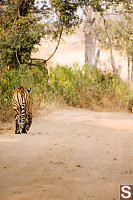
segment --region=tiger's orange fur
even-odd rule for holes
[[[32,107],[30,93],[29,95],[30,90],[26,90],[24,87],[20,86],[19,86],[14,90],[13,99],[12,104],[13,102],[13,108],[15,120],[16,125],[15,130],[15,134],[26,133],[29,129],[31,125],[32,121]]]

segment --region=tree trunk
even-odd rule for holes
[[[90,65],[90,66],[94,65],[95,54],[96,46],[96,38],[95,34],[93,34],[90,32],[86,33],[85,34],[85,63]]]
[[[91,29],[93,28],[92,27],[95,22],[95,12],[94,14],[93,9],[89,8],[88,8],[86,12],[85,11],[86,21],[84,29],[85,45],[85,64],[89,64],[91,67],[94,63],[95,56],[96,44],[96,31]]]
[[[131,82],[130,69],[130,56],[128,56],[128,84],[130,87]]]
[[[112,41],[108,31],[108,21],[104,19],[104,18],[103,16],[104,23],[106,34],[108,38],[109,41],[110,53],[111,64],[113,69],[113,73],[116,74],[117,72],[117,70],[115,66],[114,58],[113,53]]]
[[[83,11],[86,17],[86,21],[84,29],[85,45],[85,63],[91,65],[89,66],[97,65],[99,60],[100,52],[101,51],[98,51],[96,56],[95,57],[96,47],[96,43],[98,35],[98,28],[97,28],[99,24],[99,22],[101,18],[100,14],[98,12],[94,12],[92,8],[90,7],[89,7],[84,10]]]
[[[131,56],[132,61],[131,72],[131,90],[133,86],[133,52]]]
[[[97,52],[94,63],[95,66],[97,67],[99,61],[100,55],[100,48]]]

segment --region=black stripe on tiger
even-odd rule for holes
[[[13,108],[15,120],[16,125],[15,126],[15,132],[16,134],[25,133],[28,131],[31,125],[32,121],[32,113],[31,98],[29,92],[31,89],[27,91],[24,87],[20,86],[18,86],[14,91],[13,98],[13,102],[12,100],[13,106]]]

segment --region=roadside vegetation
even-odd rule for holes
[[[46,1],[24,0],[20,0],[16,1],[12,0],[5,0],[0,2],[0,102],[1,118],[3,121],[9,119],[12,114],[12,97],[15,86],[21,85],[27,88],[32,87],[31,94],[33,101],[33,107],[35,110],[45,108],[46,104],[51,104],[51,102],[77,107],[91,109],[96,111],[101,110],[108,110],[110,111],[128,109],[128,102],[130,99],[130,109],[132,112],[132,98],[130,98],[130,91],[126,83],[121,80],[116,69],[113,53],[114,48],[120,52],[124,52],[127,57],[128,71],[128,84],[133,83],[133,49],[132,12],[133,4],[132,0],[129,1],[111,0],[101,2],[100,0],[96,1],[77,0],[73,1],[69,0],[65,1],[63,0],[59,1],[53,0]],[[85,66],[56,66],[56,69],[51,66],[49,74],[46,68],[47,63],[55,53],[61,40],[63,33],[68,35],[72,34],[82,21],[85,25],[84,29],[85,53]],[[49,39],[52,41],[58,41],[54,51],[50,57],[41,59],[31,58],[31,54],[40,43],[41,38]],[[110,49],[110,56],[113,73],[106,71],[102,71],[97,68],[100,54],[100,48],[96,54],[96,43],[98,40],[101,44],[101,48],[106,48]],[[118,14],[121,16],[116,24],[107,16]],[[78,15],[78,8],[83,11],[83,16]],[[112,14],[109,12],[111,7]]]
[[[81,67],[75,65],[71,67],[67,66],[63,66],[57,65],[56,68],[50,68],[50,73],[49,75],[44,65],[40,64],[37,66],[33,66],[30,68],[25,65],[20,65],[19,69],[5,70],[1,73],[0,86],[0,109],[3,114],[2,119],[5,120],[7,116],[12,116],[12,96],[14,91],[14,87],[21,85],[27,88],[27,89],[31,87],[31,94],[33,102],[33,109],[45,109],[45,105],[50,105],[52,102],[60,104],[64,104],[70,106],[91,109],[96,111],[103,110],[113,111],[122,110],[127,110],[128,106],[128,102],[130,94],[130,91],[126,83],[123,82],[118,75],[115,75],[110,72],[101,70],[96,68],[89,67],[89,65],[85,65]]]

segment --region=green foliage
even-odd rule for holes
[[[133,96],[130,96],[128,103],[128,108],[129,112],[133,113]]]
[[[45,92],[48,79],[48,76],[47,71],[45,68],[45,66],[43,66],[43,70],[38,68],[39,67],[33,66],[32,69],[30,69],[25,65],[21,65],[18,70],[14,69],[10,70],[11,71],[5,70],[3,70],[2,74],[1,72],[0,87],[0,109],[5,109],[3,108],[11,107],[12,101],[12,96],[14,91],[14,87],[21,85],[28,89],[29,88],[31,87],[32,88],[31,93],[32,97],[36,99],[36,100],[43,96]]]
[[[17,7],[19,7],[20,15],[22,16],[26,16],[31,10],[32,8],[33,10],[34,6],[35,0],[17,0]]]
[[[93,110],[97,110],[97,106],[105,110],[111,110],[124,108],[128,108],[128,101],[130,92],[126,84],[122,82],[119,76],[113,74],[109,72],[104,72],[96,68],[91,68],[87,65],[82,66],[80,69],[79,66],[75,65],[73,67],[63,66],[59,66],[50,69],[50,76],[48,76],[48,72],[44,66],[38,62],[37,66],[32,66],[31,70],[25,65],[21,65],[17,71],[17,69],[7,70],[3,70],[0,77],[0,109],[2,110],[2,114],[6,109],[6,113],[11,113],[12,107],[12,98],[14,90],[14,86],[22,85],[27,89],[31,87],[31,94],[33,102],[33,107],[36,109],[41,108],[48,103],[48,104],[54,101],[64,103],[71,106],[91,109]]]
[[[94,108],[95,105],[99,105],[104,107],[104,102],[112,104],[114,100],[116,104],[116,105],[120,107],[126,107],[128,102],[129,90],[126,84],[122,82],[119,76],[111,74],[110,72],[103,72],[103,71],[96,68],[91,68],[87,65],[86,65],[81,68],[77,67],[79,66],[75,66],[72,68],[67,67],[69,66],[62,67],[64,66],[57,66],[55,69],[51,68],[50,72],[51,76],[50,78],[51,82],[51,86],[53,89],[53,93],[60,96],[60,97],[63,101],[69,105],[87,108]]]
[[[1,6],[3,4],[6,9],[14,10],[14,12],[11,11],[11,13],[17,14],[21,16],[25,16],[32,10],[34,6],[35,0],[5,0],[1,2]]]
[[[65,32],[68,33],[74,30],[77,25],[79,24],[80,20],[80,19],[77,13],[76,12],[79,5],[79,2],[77,1],[71,1],[73,0],[66,1],[62,0],[60,1],[50,0],[50,3],[53,9],[55,9],[56,19],[56,20],[55,24],[57,28],[59,24],[63,25],[64,29]]]
[[[133,55],[133,22],[132,18],[133,16],[128,14],[124,15],[121,19],[122,20],[116,21],[118,22],[114,24],[113,29],[114,27],[113,32],[116,36],[117,34],[117,37],[113,37],[113,40],[115,48],[126,53],[127,57],[129,57]]]
[[[104,8],[109,8],[112,4],[116,6],[120,3],[122,3],[124,8],[128,10],[131,10],[133,4],[132,1],[123,0],[125,1],[117,0],[112,1],[112,0],[108,1],[94,0],[89,1],[83,0],[68,0],[64,1],[64,0],[59,1],[55,0],[50,0],[48,4],[46,0],[41,1],[41,4],[35,6],[35,0],[6,0],[1,2],[0,13],[0,66],[3,67],[7,66],[14,67],[19,67],[20,64],[27,64],[30,58],[31,53],[34,49],[34,45],[39,44],[41,38],[47,36],[53,36],[50,38],[57,40],[60,36],[62,30],[68,34],[72,33],[77,25],[82,21],[82,17],[77,15],[77,10],[79,7],[83,9],[85,14],[88,8],[88,6],[93,8],[94,11],[102,12]]]
[[[13,67],[16,67],[24,63],[28,63],[31,53],[35,48],[34,49],[34,45],[39,43],[41,38],[44,33],[43,28],[44,30],[44,26],[42,24],[38,24],[37,19],[37,18],[30,14],[31,15],[25,16],[27,17],[22,17],[13,22],[12,27],[9,26],[9,27],[3,29],[1,25],[0,42],[0,58],[1,66],[5,66],[9,65]]]
[[[121,53],[126,53],[124,54],[128,57],[132,56],[133,48],[133,24],[132,15],[130,14],[126,14],[121,16],[118,17],[120,18],[115,18],[115,21],[113,18],[108,21],[109,22],[108,27],[108,31],[111,38],[111,42],[112,42],[114,48]],[[109,48],[109,42],[106,38],[106,34],[104,30],[103,28],[100,40],[101,45],[104,49]]]

